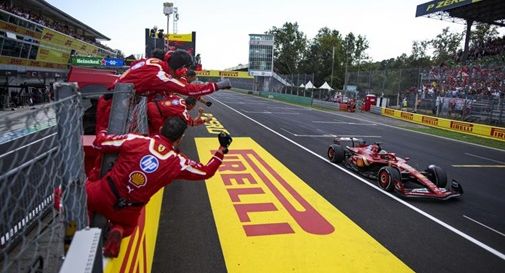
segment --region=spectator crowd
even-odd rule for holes
[[[52,29],[78,39],[105,49],[110,51],[115,52],[115,50],[100,43],[93,38],[87,37],[78,33],[77,28],[67,24],[63,22],[56,21],[49,18],[38,15],[31,11],[5,3],[6,2],[0,1],[0,9],[4,10],[8,12],[30,21]]]

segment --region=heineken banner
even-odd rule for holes
[[[73,56],[71,61],[72,65],[81,66],[95,66],[116,67],[120,67],[124,66],[124,60],[120,58],[107,58],[95,57],[77,56]]]

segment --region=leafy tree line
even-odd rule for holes
[[[432,39],[412,42],[412,50],[409,55],[404,53],[394,58],[374,62],[368,55],[369,43],[365,36],[360,34],[357,35],[351,32],[345,35],[337,30],[324,27],[320,29],[314,38],[310,39],[300,29],[298,23],[285,22],[281,27],[273,27],[265,33],[273,35],[275,40],[274,51],[274,71],[280,74],[314,74],[314,83],[317,87],[326,81],[334,88],[340,89],[343,85],[346,66],[348,66],[348,71],[365,71],[388,70],[411,68],[430,67],[435,65],[456,63],[461,55],[464,33],[449,32],[449,28],[443,29],[441,33]],[[470,47],[476,47],[498,37],[497,27],[486,24],[476,23],[470,39]],[[406,75],[401,76],[401,81],[414,81],[419,77],[419,73],[410,73],[413,79],[404,79]],[[402,86],[399,78],[396,82],[388,82],[389,85]]]

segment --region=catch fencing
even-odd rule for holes
[[[75,229],[83,228],[86,224],[85,197],[83,187],[85,178],[81,140],[82,132],[82,117],[81,96],[75,92],[75,86],[67,84],[58,84],[59,93],[56,101],[36,108],[9,112],[1,112],[0,129],[0,212],[0,273],[29,272],[56,272],[61,265],[65,246]]]
[[[83,132],[83,114],[93,112],[97,109],[84,109],[97,104],[88,102],[96,99],[97,95],[82,95],[78,92],[75,84],[67,83],[55,83],[55,102],[24,110],[0,112],[0,218],[0,273],[35,272],[58,272],[64,261],[65,253],[71,242],[73,234],[89,225],[86,209],[84,155],[82,142]],[[135,96],[131,85],[122,85],[115,93],[111,113],[110,130],[120,134],[128,132],[147,134],[146,98]],[[114,160],[114,155],[104,157],[103,170],[108,169]],[[90,129],[95,124],[87,124]]]

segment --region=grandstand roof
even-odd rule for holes
[[[39,13],[45,14],[58,19],[64,21],[84,30],[89,35],[101,40],[109,40],[111,39],[104,35],[87,25],[66,13],[43,0],[23,0],[19,1],[15,1],[17,5],[25,5],[32,10],[37,10],[41,12]],[[85,5],[85,2],[82,3]]]
[[[477,22],[486,23],[501,26],[505,26],[505,0],[463,0],[457,1],[435,0],[417,6],[416,13],[416,17],[423,16],[452,20],[456,18]]]

